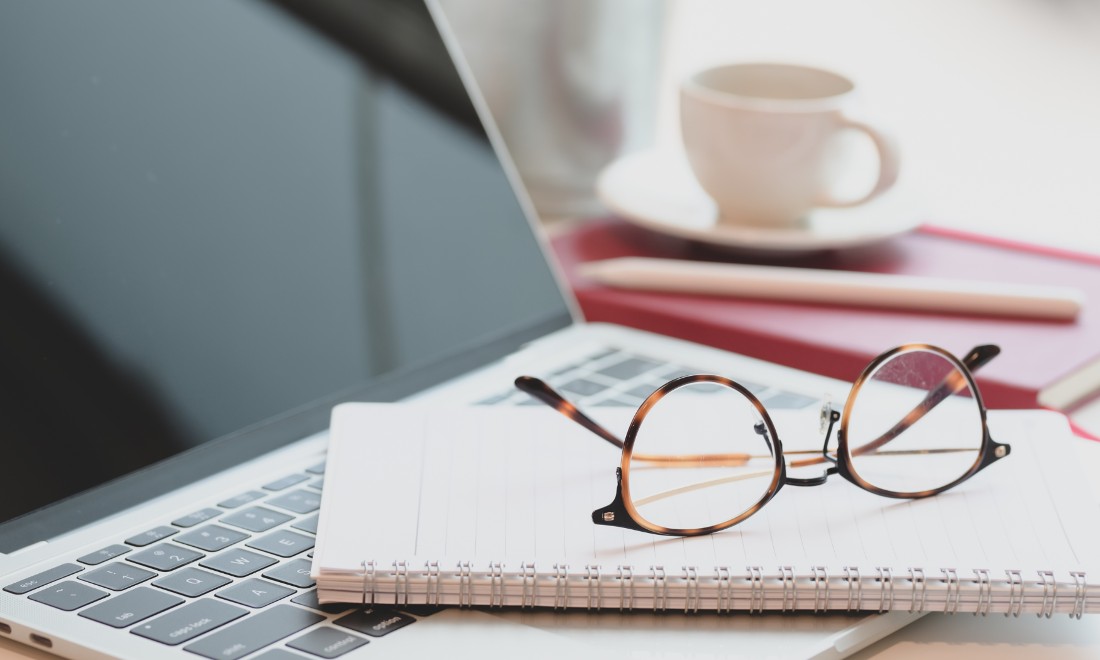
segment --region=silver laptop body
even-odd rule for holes
[[[420,399],[488,405],[527,405],[509,384],[521,372],[544,376],[584,406],[629,406],[675,372],[713,371],[755,384],[767,405],[810,408],[825,391],[842,400],[845,384],[624,327],[584,324],[548,261],[498,139],[453,61],[438,10],[398,0],[281,2],[112,0],[98,3],[6,3],[0,14],[0,277],[4,423],[0,435],[0,652],[78,657],[362,657],[438,653],[453,657],[674,654],[714,657],[843,657],[910,621],[909,616],[691,616],[669,614],[366,610],[317,606],[307,568],[323,481],[328,409],[340,401]],[[403,494],[379,492],[377,506]]]

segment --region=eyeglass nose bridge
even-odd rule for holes
[[[821,430],[824,436],[824,440],[821,452],[824,459],[834,464],[826,469],[820,476],[803,478],[786,477],[785,484],[800,487],[811,487],[825,484],[829,476],[839,473],[836,464],[836,458],[829,455],[829,440],[832,435],[832,431],[836,423],[840,418],[840,413],[832,408],[831,402],[826,397],[820,412]]]
[[[785,481],[785,485],[800,487],[811,487],[825,484],[829,476],[839,473],[837,466],[831,466],[824,471],[820,476],[807,478],[799,478],[787,477]]]

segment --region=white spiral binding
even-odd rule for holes
[[[394,561],[392,565],[393,567],[394,589],[394,604],[408,604],[408,569],[406,561]]]
[[[827,569],[823,566],[814,566],[812,577],[814,584],[814,613],[819,613],[828,610],[829,596],[829,579]],[[824,590],[821,589],[824,584]]]
[[[361,593],[362,605],[374,604],[375,600],[375,572],[376,570],[375,561],[362,560],[361,565],[363,579],[361,587]]]
[[[845,566],[845,579],[848,584],[848,589],[847,610],[850,611],[861,609],[862,603],[862,581],[861,581],[858,567]]]
[[[664,611],[667,607],[667,583],[665,570],[663,566],[651,566],[651,580],[653,584],[653,611]]]
[[[763,577],[761,568],[757,566],[749,566],[747,569],[749,573],[750,587],[750,600],[749,613],[763,613],[764,604]]]
[[[521,608],[535,607],[538,595],[538,585],[536,568],[534,563],[525,563],[521,565],[521,571],[522,587]]]
[[[720,614],[724,612],[728,613],[732,611],[732,592],[731,575],[728,567],[724,566],[715,567],[716,590],[717,596],[716,613]]]
[[[1069,574],[1073,577],[1075,584],[1075,596],[1074,607],[1070,614],[1070,618],[1080,619],[1085,611],[1086,605],[1087,589],[1086,574],[1083,572],[1072,572]]]
[[[468,561],[462,561],[457,564],[458,570],[458,593],[459,607],[472,607],[471,563]]]
[[[1057,584],[1054,578],[1052,571],[1037,571],[1043,588],[1043,599],[1040,611],[1037,615],[1039,617],[1051,618],[1055,609],[1057,597]]]
[[[976,609],[974,613],[975,616],[979,615],[986,617],[989,613],[992,606],[992,587],[988,569],[974,569],[978,585],[978,595]]]
[[[587,600],[586,609],[590,610],[593,609],[593,601],[595,601],[595,608],[598,612],[601,606],[602,597],[601,582],[601,571],[599,565],[585,565],[586,573],[585,577],[587,584]]]
[[[781,611],[786,612],[795,610],[797,603],[797,590],[793,568],[790,566],[779,566],[780,578],[782,582],[782,600]]]
[[[490,589],[489,600],[489,607],[504,607],[503,565],[500,561],[489,563],[489,585]]]
[[[618,572],[620,603],[619,606],[620,611],[632,610],[634,606],[634,596],[633,567],[620,565],[618,568]]]
[[[1011,615],[1016,618],[1020,616],[1023,606],[1023,582],[1020,570],[1014,570],[1010,569],[1005,571],[1009,584],[1009,595],[1007,608],[1005,613],[1005,617]]]
[[[554,599],[553,609],[565,609],[568,605],[568,564],[553,564],[555,582]]]
[[[923,569],[910,567],[909,570],[909,578],[912,590],[909,611],[910,614],[924,612],[927,592],[927,585],[925,575]],[[918,584],[920,588],[920,594],[919,605],[917,599],[917,594]]]
[[[425,575],[426,579],[426,595],[425,600],[427,605],[439,606],[440,602],[440,571],[438,561],[431,561],[424,564],[427,570]]]
[[[685,614],[690,613],[697,613],[699,609],[700,596],[697,569],[693,566],[685,566],[681,568],[684,571],[683,578],[685,582],[686,593],[684,610]]]
[[[877,579],[880,585],[880,599],[878,611],[880,614],[893,609],[894,601],[894,586],[893,582],[892,569],[888,567],[876,567]]]
[[[952,568],[940,568],[946,586],[946,590],[944,608],[944,614],[955,614],[958,608],[960,597],[960,585],[956,569]]]

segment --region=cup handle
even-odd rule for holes
[[[826,193],[814,204],[821,207],[831,207],[840,208],[853,207],[870,201],[890,188],[897,180],[900,162],[899,152],[896,141],[887,134],[862,122],[841,116],[840,121],[842,129],[850,129],[860,131],[870,137],[877,151],[879,159],[879,174],[876,182],[869,192],[862,196],[849,200],[839,200]]]

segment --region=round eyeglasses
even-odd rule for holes
[[[992,441],[986,421],[986,409],[971,373],[995,357],[1001,350],[993,345],[977,346],[961,360],[943,349],[925,344],[908,344],[885,352],[870,363],[853,385],[841,413],[826,402],[820,411],[825,443],[820,450],[785,453],[771,416],[751,390],[726,377],[702,374],[675,378],[656,390],[639,406],[623,440],[586,416],[543,381],[526,375],[516,380],[516,386],[623,450],[614,501],[592,513],[594,523],[665,535],[692,536],[712,533],[741,523],[774,498],[783,486],[817,486],[836,474],[865,490],[891,498],[921,498],[931,496],[956,486],[1010,453],[1010,446]],[[786,469],[825,464],[824,474],[808,478],[789,477]],[[830,449],[830,436],[838,423],[835,451]]]

